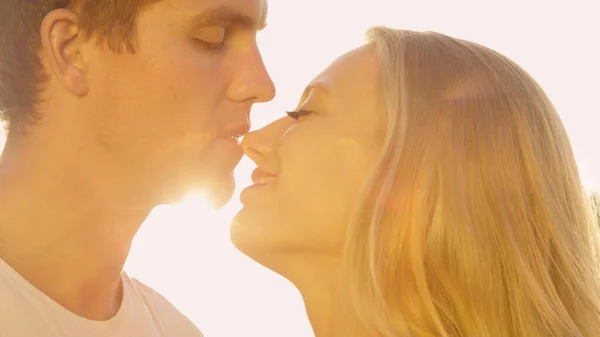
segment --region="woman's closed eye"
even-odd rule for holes
[[[289,117],[293,119],[298,120],[302,117],[308,116],[309,115],[313,113],[313,112],[306,110],[297,110],[293,111],[288,111],[286,112]]]

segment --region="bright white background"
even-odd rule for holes
[[[278,89],[278,95],[273,103],[256,106],[253,112],[254,128],[260,127],[282,115],[284,110],[293,109],[305,85],[337,56],[363,42],[364,31],[371,25],[384,25],[413,30],[432,30],[483,44],[505,54],[526,69],[544,88],[559,111],[572,140],[584,182],[590,190],[600,188],[600,103],[600,0],[559,1],[555,0],[454,1],[400,0],[271,0],[268,29],[260,34],[259,41],[268,68]],[[177,207],[158,207],[149,218],[136,238],[125,270],[162,293],[201,328],[207,337],[243,336],[278,337],[296,337],[313,336],[298,293],[287,281],[254,263],[236,251],[229,242],[228,222],[239,207],[237,192],[249,183],[248,177],[254,166],[245,158],[236,172],[239,188],[231,203],[216,213],[204,207],[201,198],[196,197]]]

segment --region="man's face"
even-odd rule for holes
[[[236,138],[249,130],[249,113],[253,103],[270,101],[275,96],[275,89],[262,61],[256,42],[256,35],[266,15],[266,0],[164,0],[144,8],[138,13],[137,32],[137,48],[134,54],[112,52],[100,47],[92,53],[88,74],[91,90],[85,98],[88,127],[96,147],[111,164],[129,185],[123,188],[137,188],[151,194],[162,202],[172,202],[191,189],[200,188],[209,193],[217,204],[221,204],[230,198],[234,188],[233,171],[243,154]]]

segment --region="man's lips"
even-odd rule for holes
[[[253,171],[251,175],[251,179],[254,184],[266,184],[272,182],[278,177],[274,174],[257,168]]]
[[[228,172],[233,170],[239,163],[243,156],[243,150],[241,144],[235,139],[229,139],[219,138],[207,149],[208,150],[200,155],[209,157],[213,166],[222,168]]]
[[[232,125],[224,129],[219,133],[218,138],[234,140],[239,143],[239,139],[241,138],[249,132],[250,128],[250,124],[245,122],[245,123],[238,124]]]

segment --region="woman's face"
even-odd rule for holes
[[[232,241],[242,252],[259,261],[272,258],[272,253],[296,252],[338,254],[342,252],[349,215],[374,164],[378,154],[381,125],[383,120],[379,99],[378,61],[371,46],[366,45],[342,56],[313,80],[306,89],[293,116],[298,118],[284,117],[265,127],[246,136],[243,142],[244,151],[257,165],[257,169],[253,174],[254,185],[243,191],[241,197],[243,208],[234,219],[231,230]]]

